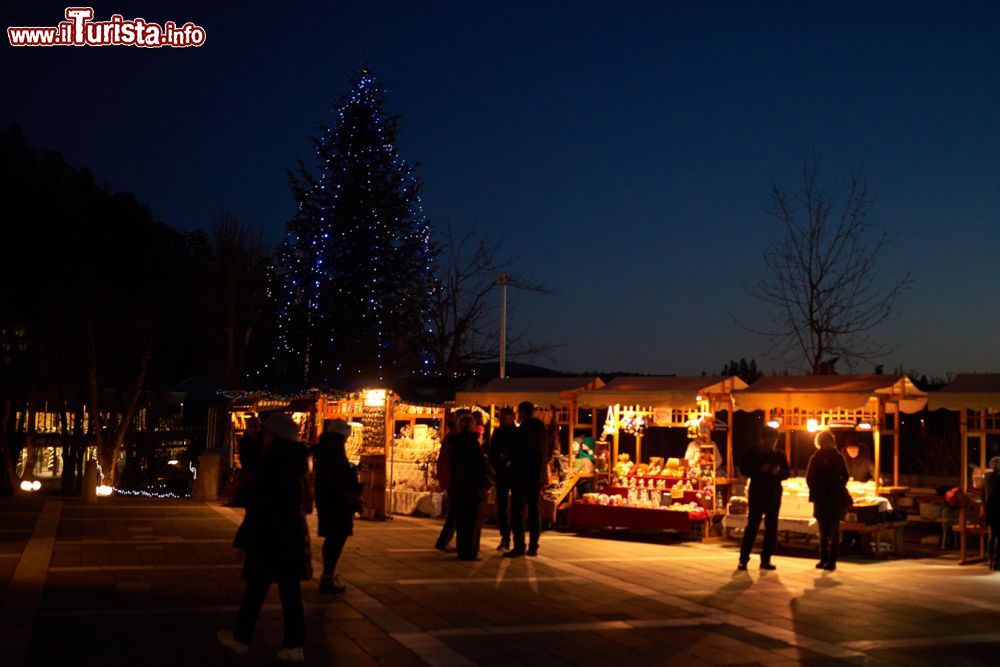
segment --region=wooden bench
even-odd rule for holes
[[[888,533],[889,540],[893,547],[893,554],[902,555],[903,539],[903,529],[907,521],[895,521],[870,524],[842,521],[840,526],[841,532],[848,531],[855,532],[862,536],[862,550],[874,541],[875,547],[872,554],[878,558],[883,558],[888,555],[881,552],[880,546],[883,533]]]

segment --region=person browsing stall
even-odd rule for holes
[[[514,412],[511,408],[506,407],[500,410],[500,426],[493,432],[489,443],[488,458],[495,475],[495,485],[498,525],[501,537],[501,541],[497,549],[503,551],[510,549],[511,541],[511,514],[509,506],[511,483],[511,472],[510,467],[511,459],[517,444],[517,431]]]
[[[517,406],[520,425],[517,430],[516,446],[511,457],[512,525],[513,549],[504,553],[505,557],[537,556],[541,529],[540,508],[541,493],[548,477],[548,464],[553,454],[553,438],[541,420],[534,416],[535,409],[532,403],[526,401]],[[529,541],[526,550],[525,543],[525,508],[527,508]]]
[[[848,469],[844,459],[836,449],[836,440],[833,434],[828,431],[820,431],[815,438],[815,445],[817,449],[808,463],[806,478],[809,489],[809,499],[813,504],[814,516],[817,520],[820,534],[819,546],[820,560],[816,567],[820,569],[835,571],[838,556],[840,524],[850,503],[846,487],[849,476]]]
[[[747,523],[742,540],[738,566],[738,570],[745,570],[763,517],[765,530],[760,565],[761,570],[776,570],[771,561],[777,543],[778,521],[782,496],[782,481],[789,477],[789,466],[785,453],[777,448],[779,434],[776,429],[765,427],[760,442],[746,453],[740,463],[741,472],[749,478]]]

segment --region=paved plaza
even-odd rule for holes
[[[315,581],[304,585],[308,631],[307,662],[316,665],[569,665],[996,664],[1000,646],[1000,573],[992,577],[983,566],[959,567],[952,556],[880,561],[844,561],[836,573],[817,572],[813,558],[801,551],[778,556],[776,572],[759,572],[755,557],[748,573],[736,573],[734,544],[698,544],[544,533],[540,557],[510,561],[498,556],[494,528],[484,529],[482,562],[459,562],[432,549],[439,521],[400,517],[385,523],[359,522],[342,561],[341,576],[350,589],[341,599],[319,598]],[[21,498],[0,500],[0,665],[270,665],[281,640],[281,618],[275,590],[266,604],[249,657],[231,656],[214,643],[215,630],[231,626],[241,594],[240,556],[230,545],[242,511],[187,501],[104,499],[93,505],[62,499]]]

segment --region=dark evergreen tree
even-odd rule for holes
[[[420,206],[421,181],[415,175],[414,166],[400,158],[397,143],[399,117],[384,111],[385,92],[367,68],[363,66],[350,91],[335,107],[335,122],[312,141],[317,164],[312,170],[300,162],[290,181],[298,205],[279,256],[278,279],[271,292],[278,304],[277,347],[273,366],[288,382],[315,385],[345,383],[356,379],[379,380],[429,370],[424,348],[431,297],[434,289],[433,266],[435,251],[431,241],[431,227]]]
[[[745,358],[741,358],[739,362],[732,360],[723,367],[721,374],[725,376],[730,376],[734,375],[740,378],[749,384],[751,384],[762,376],[757,366],[756,361],[752,358],[748,363]]]

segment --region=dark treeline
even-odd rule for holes
[[[129,194],[114,191],[96,182],[88,170],[69,166],[58,153],[32,150],[18,128],[12,127],[0,133],[0,184],[5,211],[3,260],[0,264],[0,320],[4,343],[0,369],[0,452],[6,488],[13,486],[16,463],[23,447],[31,454],[35,412],[42,404],[62,406],[59,428],[64,459],[63,491],[72,493],[78,483],[86,444],[96,444],[100,463],[113,482],[114,465],[143,394],[148,388],[165,388],[188,376],[218,378],[221,383],[236,386],[252,359],[257,324],[264,308],[269,257],[260,237],[232,215],[221,214],[210,232],[181,232],[155,219],[148,207]]]

